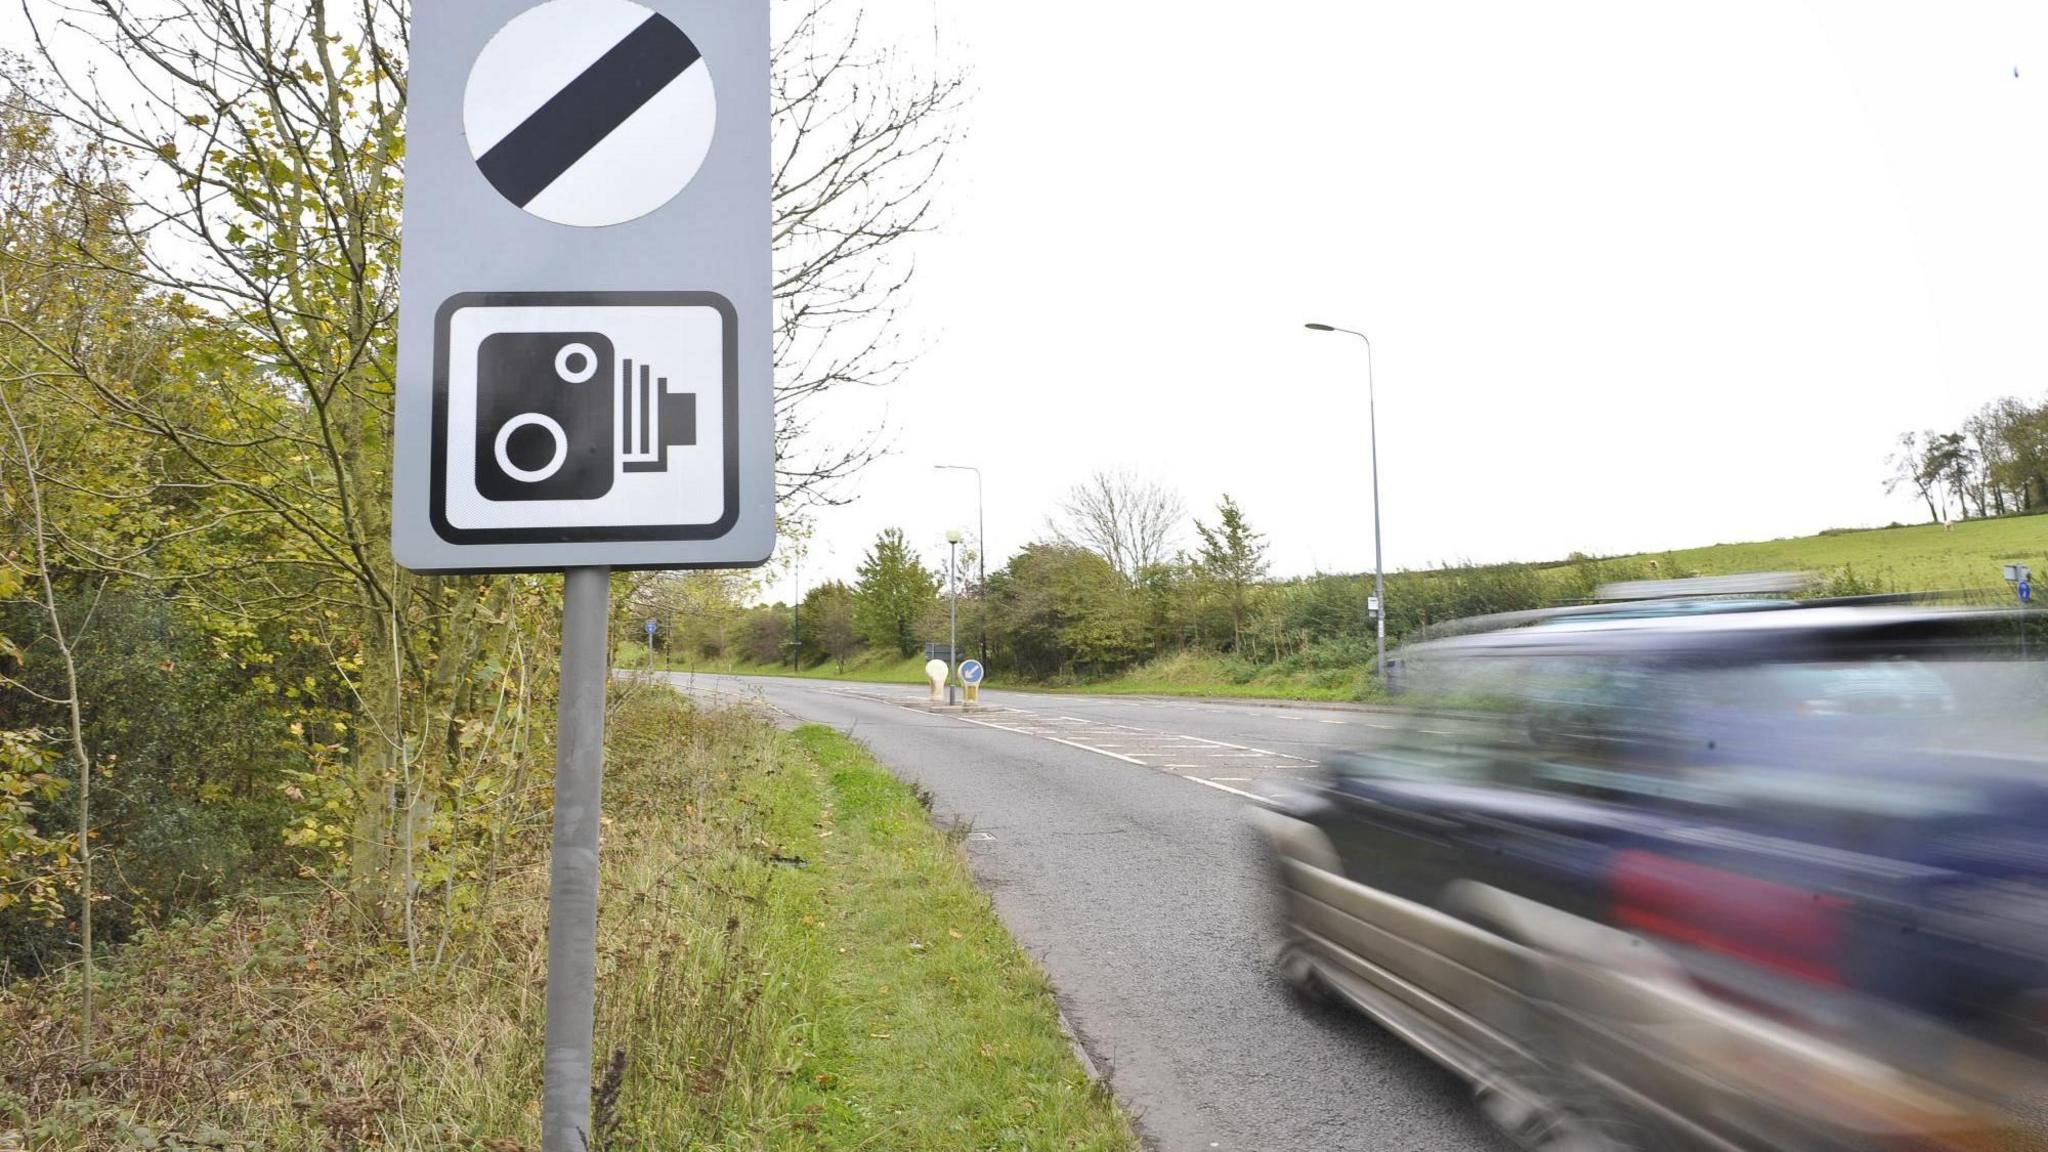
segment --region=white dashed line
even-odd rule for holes
[[[1256,778],[1232,776],[1206,778],[1192,774],[1206,767],[1224,767],[1219,761],[1258,762],[1258,766],[1288,769],[1314,769],[1317,762],[1301,756],[1191,735],[1065,715],[1055,716],[1034,715],[1017,709],[1005,709],[998,713],[1007,723],[955,714],[951,717],[973,725],[1028,736],[1168,774],[1266,806],[1273,800],[1231,785],[1253,783]],[[1187,762],[1189,755],[1208,763]],[[1113,737],[1110,741],[1099,741],[1100,735]],[[1176,754],[1183,760],[1165,761]]]
[[[1262,806],[1272,807],[1275,802],[1252,792],[1237,789],[1215,781],[1187,775],[1183,779],[1244,798]]]

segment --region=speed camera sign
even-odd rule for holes
[[[433,526],[439,537],[457,544],[708,539],[729,530],[739,510],[734,334],[736,314],[722,296],[688,293],[482,293],[457,296],[443,307],[437,325],[430,495]]]
[[[768,5],[707,0],[471,0],[419,6],[414,16],[400,310],[393,550],[402,565],[428,571],[745,566],[765,561],[774,541],[769,266]]]

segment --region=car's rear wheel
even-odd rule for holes
[[[1484,1014],[1511,1037],[1520,1051],[1503,1055],[1476,1092],[1476,1104],[1489,1122],[1528,1152],[1663,1152],[1668,1142],[1589,1081],[1572,1057],[1572,1014],[1556,1001],[1548,966],[1556,962],[1521,940],[1525,949],[1508,986],[1497,990],[1497,998]],[[1513,939],[1512,928],[1482,919],[1482,926]]]
[[[1476,1096],[1477,1107],[1490,1123],[1528,1152],[1645,1152],[1659,1147],[1638,1126],[1620,1121],[1602,1104],[1589,1098],[1580,1090],[1541,1075],[1524,1082],[1481,1087]]]
[[[1324,979],[1308,945],[1298,939],[1289,938],[1280,948],[1276,957],[1276,971],[1281,981],[1295,997],[1307,1005],[1322,1007],[1330,1005],[1336,997]]]

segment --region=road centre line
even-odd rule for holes
[[[1046,737],[1049,741],[1078,749],[1094,752],[1098,754],[1111,757],[1137,766],[1148,767],[1143,761],[1120,753],[1070,740],[1063,739],[1058,737]]]
[[[1216,781],[1193,776],[1180,777],[1198,784],[1244,798],[1265,807],[1275,807],[1275,801],[1248,791],[1237,789]]]
[[[1239,744],[1199,737],[1188,736],[1187,739],[1195,740],[1205,744],[1231,748],[1246,752],[1258,753],[1300,761],[1304,763],[1315,763],[1307,758]]]
[[[1138,766],[1160,771],[1174,766],[1168,765],[1163,768],[1147,764],[1141,760],[1112,751],[1056,736],[1031,732],[1023,729],[955,714],[954,719],[978,726],[1025,735],[1033,736],[1080,750],[1087,751]],[[1274,802],[1253,792],[1235,788],[1223,783],[1195,776],[1166,772],[1209,788],[1228,793],[1264,806],[1271,806]],[[1225,778],[1247,782],[1244,778]],[[1205,743],[1221,743],[1210,741],[1201,741]],[[1184,765],[1191,768],[1197,765]]]
[[[1059,737],[1047,735],[1037,737],[1056,743],[1106,756],[1142,767],[1149,767],[1144,762],[1116,752],[1106,750]],[[1018,729],[956,715],[954,719],[971,724],[1020,734],[1033,735]]]

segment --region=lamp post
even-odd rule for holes
[[[1381,523],[1377,461],[1376,418],[1371,341],[1364,332],[1320,323],[1309,323],[1304,326],[1317,332],[1336,332],[1355,336],[1365,344],[1367,363],[1369,433],[1374,530],[1376,623],[1377,637],[1376,648],[1377,672],[1382,691],[1386,690],[1385,622],[1387,609],[1381,543]]]
[[[949,544],[949,559],[948,570],[951,598],[949,613],[949,646],[948,665],[951,672],[947,685],[947,704],[954,704],[955,683],[959,661],[957,650],[957,625],[958,581],[957,548],[963,536],[956,528],[947,532],[946,537]]]
[[[988,548],[985,531],[985,522],[981,471],[978,467],[949,464],[936,464],[934,470],[955,470],[972,472],[976,480],[977,506],[977,548],[978,578],[981,600],[981,618],[979,626],[979,654],[981,662],[986,666],[988,662],[987,635],[987,614],[986,555]]]

